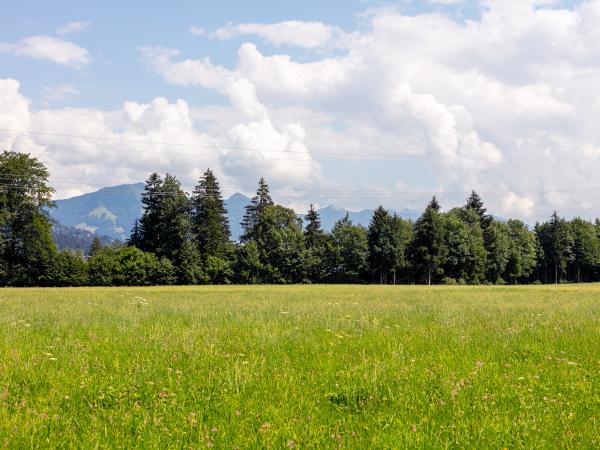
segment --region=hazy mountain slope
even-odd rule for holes
[[[133,226],[135,219],[140,217],[141,211],[140,195],[143,190],[144,184],[138,183],[104,188],[98,191],[67,199],[56,201],[57,207],[50,211],[51,216],[63,225],[68,226],[117,239],[123,240],[127,238]]]
[[[72,227],[63,225],[55,222],[53,225],[51,233],[54,242],[59,250],[73,250],[80,251],[84,254],[87,255],[94,238],[98,237],[103,245],[110,245],[114,240],[113,238],[102,235],[97,235],[85,230],[79,230]]]
[[[139,183],[104,188],[95,192],[72,198],[57,201],[57,207],[51,211],[52,217],[65,226],[69,226],[95,234],[103,235],[122,240],[127,239],[136,218],[139,218],[142,212],[140,197],[144,184]],[[321,216],[322,226],[325,230],[330,231],[336,222],[344,217],[347,212],[353,223],[368,226],[374,211],[370,209],[355,212],[333,206],[329,206],[318,210]],[[246,206],[251,203],[251,199],[241,194],[237,193],[225,200],[233,240],[238,240],[243,231],[240,224],[243,218]],[[419,214],[410,210],[404,210],[398,214],[405,218],[416,219]],[[298,215],[303,218],[303,213]]]

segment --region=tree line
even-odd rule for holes
[[[405,220],[381,207],[377,208],[368,227],[355,224],[347,216],[336,223],[330,233],[322,229],[319,214],[312,205],[302,221],[292,209],[273,203],[267,182],[261,179],[255,196],[246,208],[242,224],[244,232],[239,243],[232,242],[226,208],[218,181],[211,170],[206,170],[190,196],[175,176],[153,174],[147,179],[142,197],[143,215],[136,222],[126,244],[106,246],[95,240],[87,258],[75,251],[57,251],[52,239],[48,210],[53,207],[52,190],[48,183],[49,173],[41,162],[26,154],[5,151],[0,156],[0,286],[119,286],[154,285],[331,283],[430,284],[520,284],[600,281],[600,220],[593,222],[578,218],[568,221],[553,213],[549,220],[531,229],[520,220],[499,220],[488,214],[479,195],[473,191],[462,207],[443,212],[435,196],[416,221]]]

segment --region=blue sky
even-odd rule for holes
[[[0,110],[0,128],[17,128],[83,136],[70,141],[29,136],[36,143],[22,149],[39,153],[57,177],[57,194],[65,196],[95,189],[99,185],[141,180],[150,171],[179,171],[183,182],[190,187],[201,166],[214,165],[228,189],[251,193],[257,176],[266,175],[283,202],[303,208],[310,200],[357,208],[380,202],[397,209],[420,207],[431,193],[439,191],[449,207],[461,201],[462,193],[474,189],[489,193],[490,203],[499,213],[533,220],[556,208],[573,215],[594,216],[596,203],[575,204],[567,191],[574,186],[594,190],[595,161],[582,164],[581,158],[594,158],[599,147],[593,128],[600,107],[592,88],[597,85],[598,40],[594,32],[600,16],[599,1],[495,0],[367,1],[363,0],[283,2],[269,1],[195,1],[145,2],[137,1],[9,2],[0,19],[0,99],[4,99],[5,111]],[[209,156],[173,156],[169,146],[152,146],[153,157],[135,157],[150,146],[135,146],[134,140],[215,147]],[[106,138],[125,149],[120,161],[84,136]],[[25,145],[6,133],[0,135],[2,145]],[[259,147],[260,155],[245,150],[247,162],[236,157],[238,149]],[[352,196],[337,193],[355,190],[364,194]],[[84,144],[96,146],[94,152],[83,150]],[[269,152],[274,147],[291,153]]]
[[[147,101],[159,95],[175,99],[181,97],[197,102],[223,100],[207,91],[197,92],[166,85],[140,62],[139,48],[149,46],[165,46],[179,49],[188,56],[209,56],[214,62],[230,66],[235,64],[235,53],[243,38],[223,42],[195,36],[188,32],[191,26],[201,27],[210,32],[230,22],[237,23],[247,22],[274,23],[287,20],[317,21],[337,25],[350,32],[365,26],[364,14],[372,7],[397,6],[408,14],[416,14],[426,11],[441,11],[466,19],[477,17],[479,9],[474,1],[455,6],[436,5],[426,2],[353,0],[258,1],[224,0],[218,2],[199,0],[161,2],[105,0],[101,2],[91,0],[50,2],[39,0],[23,2],[11,2],[4,6],[0,22],[0,42],[9,42],[33,35],[56,35],[59,28],[71,22],[90,22],[88,27],[70,38],[89,50],[95,61],[93,65],[78,72],[43,62],[27,60],[0,54],[1,75],[20,79],[23,93],[35,101],[42,102],[45,86],[70,82],[77,86],[79,94],[63,101],[61,105],[107,108],[115,107],[127,100]],[[308,52],[297,51],[291,53],[300,60],[312,58]],[[273,53],[279,49],[267,45],[262,48],[267,53]]]

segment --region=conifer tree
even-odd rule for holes
[[[492,221],[492,217],[486,214],[487,210],[483,205],[483,202],[480,196],[473,190],[470,196],[469,196],[465,205],[463,209],[466,211],[474,211],[479,219],[481,228],[484,232]]]
[[[242,242],[246,241],[248,234],[257,223],[260,214],[266,207],[275,205],[274,204],[271,198],[268,185],[263,178],[260,178],[256,195],[252,200],[250,205],[246,206],[244,216],[241,224],[245,233],[242,237]]]
[[[305,217],[306,225],[304,233],[305,247],[303,258],[303,262],[305,275],[305,280],[311,282],[320,282],[325,276],[324,260],[325,234],[321,227],[320,215],[311,203],[310,208]]]
[[[89,250],[88,252],[88,256],[92,257],[96,255],[101,251],[103,246],[102,245],[100,240],[98,237],[94,237]],[[136,222],[137,224],[137,219]]]
[[[312,203],[308,212],[305,218],[307,224],[304,231],[305,236],[306,244],[308,248],[313,248],[319,245],[323,237],[324,233],[321,227],[321,222],[319,213],[315,209]]]
[[[191,205],[190,201],[176,177],[166,173],[161,190],[162,197],[159,204],[158,213],[159,222],[158,225],[157,245],[155,253],[159,257],[165,257],[173,262],[177,262],[177,257],[185,242],[192,238],[191,213]]]
[[[209,256],[223,258],[227,251],[230,240],[230,232],[229,221],[221,193],[219,184],[213,172],[208,168],[200,180],[193,193],[192,200],[192,220],[194,228],[194,233],[200,252],[205,259]]]
[[[434,275],[442,275],[442,266],[445,260],[447,253],[447,249],[444,238],[444,228],[443,219],[440,213],[440,206],[435,195],[422,215],[415,224],[413,247],[412,252],[416,268],[426,280],[427,284],[431,285]]]
[[[394,236],[393,217],[381,206],[376,209],[374,213],[368,229],[369,253],[369,262],[371,270],[381,284],[387,283],[387,277],[389,273],[393,271],[397,263],[398,256]]]
[[[133,227],[129,238],[126,242],[128,246],[133,246],[138,248],[142,248],[143,243],[143,239],[142,230],[139,219],[135,219]]]
[[[141,198],[143,213],[138,223],[139,228],[135,229],[136,233],[134,245],[147,252],[156,252],[159,241],[161,214],[161,204],[163,200],[163,180],[157,173],[153,173],[146,181],[144,189]]]

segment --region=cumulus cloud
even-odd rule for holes
[[[334,25],[294,21],[271,24],[229,24],[213,33],[213,39],[245,38],[233,66],[220,65],[202,55],[184,55],[176,49],[153,47],[141,49],[145,62],[169,84],[210,89],[229,99],[226,105],[190,105],[183,101],[172,102],[159,98],[147,103],[128,102],[115,111],[65,108],[35,111],[12,80],[0,82],[0,127],[35,129],[116,139],[109,142],[71,139],[67,143],[77,148],[58,146],[66,140],[23,135],[50,161],[57,174],[72,178],[105,176],[117,182],[139,180],[149,172],[170,170],[179,174],[189,186],[205,166],[213,166],[228,188],[250,192],[258,177],[265,176],[281,199],[296,204],[335,202],[351,208],[372,207],[377,201],[394,208],[422,208],[434,190],[447,208],[463,202],[462,193],[475,189],[481,192],[491,212],[532,221],[546,217],[556,208],[563,215],[597,216],[600,203],[595,194],[600,143],[597,127],[600,116],[600,94],[596,94],[600,76],[600,0],[588,0],[568,9],[548,0],[487,0],[480,3],[480,18],[460,21],[439,12],[410,14],[391,8],[369,10],[359,31],[343,35]],[[133,143],[129,140],[190,144],[190,148]],[[299,47],[311,57],[298,60],[292,47]],[[275,54],[259,47],[264,42],[280,47]],[[128,149],[122,155],[104,147]],[[334,53],[322,50],[336,46]]]
[[[71,96],[76,95],[80,92],[71,84],[62,84],[57,86],[45,86],[43,98],[46,103],[54,101],[59,101]]]
[[[23,39],[15,43],[0,43],[0,53],[6,53],[18,56],[25,56],[35,59],[48,61],[75,69],[80,69],[86,66],[92,61],[88,51],[84,48],[72,42],[49,36],[32,36]]]
[[[119,109],[107,111],[85,108],[61,108],[36,110],[20,92],[20,85],[16,80],[0,80],[0,144],[3,148],[30,153],[44,161],[52,175],[52,181],[59,197],[74,195],[104,186],[140,181],[153,171],[174,173],[181,179],[187,189],[191,189],[207,167],[211,167],[222,179],[226,195],[239,190],[251,194],[260,175],[269,178],[274,187],[285,188],[309,181],[318,182],[320,168],[312,159],[304,143],[305,135],[299,124],[274,125],[267,116],[254,120],[247,120],[244,113],[228,124],[212,113],[211,119],[220,125],[210,130],[204,130],[199,126],[189,105],[183,100],[172,102],[160,97],[148,103],[126,102]],[[253,147],[283,150],[275,161],[269,158],[271,154],[265,150],[258,152],[244,149]]]
[[[224,67],[202,58],[183,59],[175,52],[147,51],[147,61],[171,84],[207,87],[228,96],[236,113],[254,118],[254,129],[265,116],[274,124],[281,118],[301,125],[306,136],[303,140],[310,152],[335,154],[372,153],[391,157],[401,173],[402,157],[421,158],[422,185],[411,184],[415,195],[426,186],[447,193],[476,189],[489,194],[490,207],[505,215],[512,214],[528,220],[544,217],[555,207],[567,214],[585,214],[600,207],[600,201],[576,202],[573,188],[589,190],[597,186],[594,166],[589,159],[598,155],[600,140],[595,130],[600,110],[600,97],[592,95],[600,79],[600,38],[596,26],[600,19],[600,0],[589,0],[568,9],[548,0],[489,0],[480,3],[480,19],[461,22],[438,12],[407,15],[393,8],[370,9],[364,30],[354,33],[341,54],[324,56],[319,50],[337,39],[335,27],[320,23],[286,22],[271,24],[229,24],[211,34],[213,38],[254,37],[278,46],[291,45],[316,50],[310,62],[299,62],[287,53],[265,55],[253,42],[240,45],[236,67]],[[415,207],[427,201],[422,197],[408,203]],[[371,173],[373,186],[386,190]],[[379,170],[365,162],[365,171]],[[447,207],[461,200],[449,198]]]
[[[257,36],[269,43],[277,46],[281,46],[285,45],[306,48],[320,48],[335,45],[342,43],[345,37],[345,33],[338,27],[328,25],[318,22],[310,22],[293,20],[270,24],[258,23],[244,23],[236,24],[230,23],[218,29],[209,35],[212,38],[222,40],[232,39],[236,37],[253,35]]]

